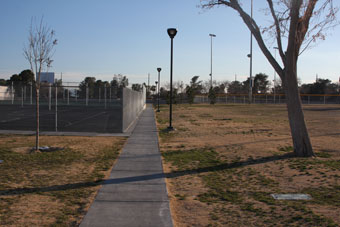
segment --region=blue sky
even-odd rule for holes
[[[1,0],[0,9],[0,78],[8,78],[13,74],[30,67],[23,55],[23,46],[27,40],[28,30],[33,16],[39,19],[43,16],[46,23],[56,31],[56,36],[58,40],[52,69],[59,77],[62,72],[64,82],[79,82],[87,76],[92,76],[104,80],[111,80],[114,74],[123,74],[129,78],[130,84],[146,82],[149,72],[151,82],[155,82],[157,75],[156,67],[162,67],[161,82],[169,81],[170,49],[170,40],[166,31],[169,27],[176,27],[178,32],[174,40],[174,81],[182,81],[187,84],[193,75],[199,75],[201,80],[208,80],[210,71],[210,40],[209,33],[214,33],[217,37],[213,41],[213,78],[217,80],[234,80],[236,74],[238,80],[243,81],[249,76],[249,60],[246,56],[249,52],[249,32],[239,17],[233,10],[223,7],[206,10],[198,8],[199,0],[150,0],[144,1],[132,0],[128,1],[118,0]],[[320,78],[328,78],[337,83],[340,74],[340,26],[330,30],[326,40],[306,52],[300,57],[298,65],[298,75],[304,83],[314,82],[317,73]],[[264,72],[273,79],[273,70],[261,53],[254,39],[253,60],[253,74]],[[266,23],[262,10],[267,2],[256,0],[254,4],[254,18]],[[250,0],[245,0],[243,5],[245,9],[250,10]]]

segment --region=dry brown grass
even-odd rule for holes
[[[161,131],[167,127],[168,112],[165,105],[157,115],[158,127],[160,131],[160,145],[165,171],[168,175],[167,184],[170,196],[172,217],[176,226],[236,226],[255,225],[284,226],[288,225],[305,226],[317,226],[340,225],[340,136],[340,106],[321,105],[317,106],[313,105],[303,107],[307,124],[316,156],[312,158],[298,158],[292,157],[292,147],[286,109],[284,105],[174,105],[173,126],[177,129],[172,132]],[[270,193],[309,193],[314,198],[310,201],[276,201],[270,198]]]
[[[111,167],[118,156],[121,149],[126,138],[104,137],[41,136],[41,145],[53,147],[61,147],[63,150],[52,152],[46,152],[30,153],[31,148],[34,147],[35,136],[18,136],[0,135],[0,159],[4,160],[3,164],[0,164],[0,226],[75,226],[79,224],[93,200],[100,185],[100,181],[109,175]]]

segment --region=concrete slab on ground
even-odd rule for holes
[[[87,132],[59,132],[47,131],[43,131],[38,134],[40,135],[59,136],[79,136],[98,137],[129,137],[131,133],[107,133]],[[36,132],[34,131],[14,130],[0,130],[0,134],[4,134],[23,135],[35,135]]]
[[[100,226],[155,226],[159,227],[164,226],[173,226],[170,212],[168,195],[167,192],[159,148],[154,113],[151,106],[148,106],[146,110],[142,113],[134,130],[128,139],[118,160],[113,169],[109,178],[104,182],[88,212],[85,216],[80,226],[82,227],[89,226],[93,227]]]

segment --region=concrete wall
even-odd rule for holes
[[[134,91],[128,88],[123,88],[122,98],[121,103],[122,101],[122,132],[126,132],[133,124],[139,115],[145,107],[146,97],[146,90],[144,86],[143,87],[143,91],[140,92]]]

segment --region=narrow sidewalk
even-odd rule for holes
[[[80,225],[82,227],[89,226],[93,227],[102,226],[153,226],[157,227],[166,226],[173,226],[170,212],[168,196],[164,177],[162,164],[158,141],[154,112],[151,105],[148,105],[142,114],[132,134],[128,139],[118,160],[114,167],[108,180],[105,181],[102,187],[99,191],[95,199]]]

